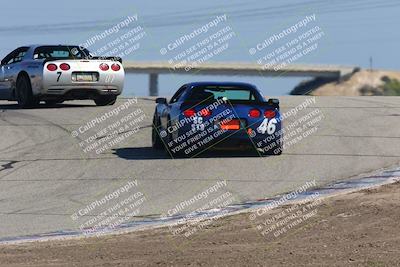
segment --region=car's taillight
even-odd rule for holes
[[[260,117],[261,113],[258,109],[251,109],[248,114],[249,116],[249,117],[253,118],[257,118]]]
[[[190,109],[186,110],[183,112],[185,117],[191,117],[195,115],[196,111],[193,109]]]
[[[264,115],[265,117],[270,119],[275,117],[276,115],[275,111],[271,110],[266,110],[264,113]]]
[[[63,63],[60,65],[60,69],[64,71],[68,71],[70,69],[70,65],[66,63]]]
[[[109,66],[110,65],[104,63],[100,64],[99,68],[103,71],[105,71],[109,70]]]
[[[221,122],[221,126],[220,124],[221,129],[226,130],[239,130],[240,128],[240,120],[238,119],[232,119],[230,120]]]
[[[111,69],[114,71],[119,71],[121,69],[120,65],[116,64],[112,64]]]
[[[57,69],[57,65],[53,64],[48,64],[47,67],[48,70],[51,71],[56,71]]]
[[[205,108],[200,111],[200,115],[203,117],[206,117],[211,116],[212,112],[208,109]]]

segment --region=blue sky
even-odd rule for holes
[[[213,19],[216,15],[227,14],[228,18],[226,24],[232,28],[237,36],[229,42],[229,49],[214,57],[212,61],[256,62],[256,58],[248,53],[249,49],[271,35],[293,25],[307,15],[316,14],[316,20],[314,25],[318,25],[325,33],[324,38],[320,40],[316,51],[300,59],[297,63],[354,65],[369,68],[369,57],[373,57],[374,68],[400,70],[399,54],[400,34],[398,29],[400,5],[399,0],[383,0],[379,1],[365,0],[293,0],[271,1],[247,1],[223,0],[183,1],[179,0],[165,1],[97,1],[92,3],[81,1],[57,1],[43,0],[22,2],[12,1],[3,1],[0,19],[0,57],[4,57],[9,51],[19,46],[32,43],[81,43],[92,36],[111,27],[129,15],[139,14],[139,22],[145,29],[147,35],[141,42],[141,47],[123,60],[158,61],[169,59],[158,52],[161,48],[184,34],[190,32]],[[160,76],[160,95],[169,95],[185,82],[204,80],[223,80],[246,81],[256,84],[266,95],[285,95],[303,78],[237,77],[216,77],[181,75],[171,75]],[[128,75],[124,95],[147,95],[148,77],[144,75]]]

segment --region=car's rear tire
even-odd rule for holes
[[[21,108],[28,108],[33,107],[39,104],[40,100],[36,97],[33,96],[31,84],[29,79],[26,75],[22,74],[18,77],[17,81],[16,90],[16,97],[18,104]]]
[[[95,99],[94,100],[94,101],[97,106],[101,106],[114,105],[117,99],[117,96],[113,96],[115,95],[111,96],[100,96]]]
[[[162,150],[164,147],[163,142],[159,133],[160,129],[160,122],[159,120],[155,115],[153,119],[152,132],[152,145],[153,149],[160,150]]]

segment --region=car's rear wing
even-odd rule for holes
[[[107,57],[97,56],[95,57],[91,57],[79,59],[77,58],[48,58],[44,59],[43,64],[44,64],[50,61],[54,61],[77,60],[81,61],[82,60],[107,60],[119,62],[122,64],[122,58],[120,57]]]
[[[117,61],[121,63],[122,63],[122,58],[120,57],[109,57],[97,56],[95,57],[91,57],[88,59],[101,60],[106,60]]]
[[[242,104],[246,105],[247,104],[256,105],[262,107],[270,107],[275,108],[279,110],[279,103],[280,105],[279,99],[278,99],[270,98],[272,99],[268,99],[268,101],[261,101],[241,100],[235,100],[229,101],[226,103],[233,105],[238,104]],[[194,106],[201,104],[201,105],[205,105],[217,102],[217,100],[213,100],[195,101],[190,101],[190,100],[182,103],[181,107]]]

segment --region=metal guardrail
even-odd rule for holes
[[[267,68],[261,65],[255,63],[235,62],[209,62],[201,64],[188,63],[184,64],[170,64],[167,62],[134,62],[126,61],[123,63],[126,73],[149,74],[149,84],[150,96],[158,96],[158,75],[163,74],[179,74],[202,75],[244,76],[286,77],[318,77],[338,79],[343,76],[353,72],[360,68],[353,66],[319,65],[308,65],[302,64],[279,66],[279,68],[273,67]]]

